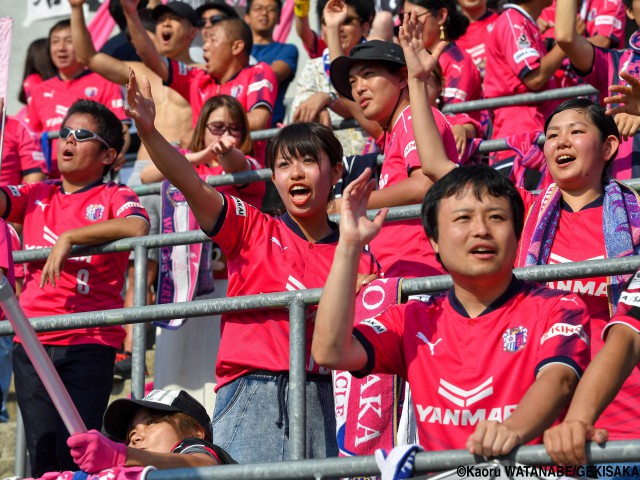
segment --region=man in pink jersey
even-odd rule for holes
[[[543,7],[550,6],[550,0],[519,0],[504,5],[504,11],[494,23],[493,31],[486,44],[486,64],[484,80],[484,90],[486,98],[491,98],[539,91],[556,88],[554,76],[564,57],[562,50],[556,45],[548,54],[536,21]],[[497,108],[494,111],[493,133],[492,138],[503,138],[514,133],[542,131],[545,118],[556,107],[557,101]],[[507,150],[496,154],[496,162],[505,162],[505,168],[510,167],[509,159],[513,156],[513,151]],[[513,131],[516,124],[518,131]]]
[[[407,68],[402,48],[397,44],[376,40],[372,40],[353,47],[349,56],[340,56],[331,63],[330,72],[332,82],[337,92],[345,98],[345,103],[352,105],[354,116],[374,137],[385,157],[377,191],[373,192],[369,200],[369,208],[376,208],[415,204],[421,201],[432,182],[422,173],[416,148],[407,85]],[[371,251],[380,263],[387,276],[428,276],[442,273],[441,265],[437,261],[418,218],[387,223],[381,233],[371,244]],[[448,157],[452,161],[457,163],[458,157],[455,140],[450,125],[439,110],[431,108]],[[401,244],[403,249],[396,248]]]
[[[62,122],[57,150],[62,182],[0,187],[0,215],[8,221],[23,224],[24,249],[53,247],[47,261],[29,264],[20,301],[27,318],[119,308],[124,304],[121,295],[128,252],[68,258],[73,246],[100,244],[120,238],[147,235],[148,218],[135,193],[126,186],[102,181],[124,144],[120,120],[103,105],[93,101],[80,100],[72,104]],[[120,325],[60,331],[43,332],[38,334],[87,428],[99,429],[112,387],[115,352],[122,342],[125,333]],[[46,472],[75,469],[66,442],[68,433],[19,340],[15,338],[13,362],[17,400],[22,412],[33,475],[39,476]]]
[[[629,281],[619,300],[617,312],[602,332],[605,343],[585,372],[572,400],[566,416],[562,423],[546,431],[544,435],[545,447],[555,463],[569,465],[586,464],[585,442],[590,441],[601,443],[609,439],[609,432],[595,425],[599,417],[618,393],[629,376],[640,362],[640,270]],[[602,472],[597,476],[609,478],[638,478],[640,474],[640,464],[626,464],[627,472]],[[640,392],[635,392],[634,402],[636,409],[625,411],[624,420],[632,425],[637,425],[636,414]]]
[[[188,66],[175,60],[166,59],[157,52],[151,40],[144,31],[136,7],[137,0],[123,0],[132,39],[144,63],[161,77],[165,84],[173,88],[186,98],[192,104],[193,124],[195,125],[203,104],[209,97],[221,94],[227,94],[235,97],[241,102],[247,113],[251,130],[260,130],[268,127],[277,94],[277,81],[272,69],[263,62],[249,66],[250,53],[253,45],[253,39],[251,31],[244,21],[237,18],[226,18],[217,22],[212,26],[204,46],[204,54],[206,62],[206,71]]]
[[[349,186],[343,198],[340,226],[340,239],[316,317],[312,354],[318,363],[333,369],[348,370],[359,377],[374,372],[395,373],[408,380],[411,385],[420,442],[428,451],[466,448],[473,454],[495,456],[509,453],[515,446],[535,441],[560,415],[589,359],[589,336],[588,317],[584,303],[573,294],[565,294],[515,279],[512,270],[523,223],[524,207],[518,192],[508,179],[484,164],[453,169],[430,189],[423,202],[422,222],[438,257],[453,279],[453,288],[445,294],[392,307],[377,317],[368,319],[353,328],[353,285],[356,261],[353,252],[380,231],[384,212],[372,222],[365,218],[367,198],[373,186],[363,178]]]
[[[486,64],[486,43],[493,30],[494,24],[498,17],[498,13],[487,8],[487,0],[457,0],[457,3],[465,16],[469,19],[469,25],[464,34],[456,40],[456,44],[470,55],[483,77]]]
[[[124,101],[121,87],[86,69],[77,59],[73,47],[70,24],[70,20],[66,19],[55,24],[51,29],[49,35],[49,48],[52,60],[57,70],[57,75],[43,82],[33,89],[31,100],[28,105],[27,122],[30,129],[34,132],[40,134],[51,131],[58,131],[70,105],[78,99],[89,99],[103,104],[116,114],[118,118],[128,124],[128,120],[124,112]],[[51,147],[51,151],[49,171],[50,178],[59,178],[56,156],[57,148],[55,140]]]

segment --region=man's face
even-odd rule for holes
[[[208,73],[218,79],[228,69],[230,64],[233,59],[233,47],[225,29],[216,24],[212,29],[203,47],[203,53],[206,63]]]
[[[71,29],[66,27],[65,27],[54,30],[50,35],[49,42],[50,54],[55,67],[62,72],[68,72],[80,68],[81,66],[76,57],[71,34]]]
[[[273,0],[254,0],[250,9],[245,16],[245,21],[254,33],[261,34],[271,35],[275,27],[279,21],[279,14],[277,2]]]
[[[156,26],[156,36],[158,41],[160,53],[165,56],[172,58],[182,53],[188,49],[193,39],[197,33],[197,30],[189,21],[170,12],[164,12],[158,19]]]
[[[211,31],[213,27],[213,25],[222,19],[228,18],[228,15],[224,12],[215,8],[212,8],[202,11],[201,15],[202,25],[201,30],[201,35],[204,42],[206,42]]]
[[[382,125],[387,124],[393,112],[406,81],[398,75],[391,74],[388,70],[379,64],[368,62],[359,62],[349,69],[349,80],[353,97],[367,119],[378,122]]]
[[[441,200],[438,212],[438,241],[430,240],[435,252],[440,255],[441,262],[450,273],[455,283],[481,277],[485,280],[499,282],[511,277],[517,251],[517,241],[514,229],[513,215],[509,200],[505,197],[494,197],[487,193],[483,194],[481,199],[477,198],[472,188],[466,188],[459,193]]]

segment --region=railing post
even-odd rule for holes
[[[305,305],[300,296],[296,296],[288,305],[290,321],[290,364],[289,379],[288,402],[290,460],[305,460],[306,448],[306,341]]]
[[[27,453],[25,432],[23,420],[18,405],[16,408],[16,436],[14,470],[15,475],[18,477],[23,478],[27,477]]]
[[[145,385],[146,336],[146,323],[136,323],[133,328],[132,374],[131,392],[133,398],[140,399],[144,397]],[[147,269],[148,249],[144,246],[137,245],[135,248],[134,263],[134,307],[145,306],[147,297]]]

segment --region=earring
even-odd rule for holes
[[[443,25],[440,25],[440,39],[441,41],[445,41],[446,39],[446,35],[445,30]]]

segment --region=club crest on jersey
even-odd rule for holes
[[[94,221],[101,219],[104,213],[105,209],[104,205],[98,204],[92,204],[87,207],[85,216],[87,220]]]
[[[241,95],[243,90],[243,86],[241,85],[236,85],[232,87],[231,92],[231,96],[237,98]]]
[[[519,48],[529,48],[531,45],[529,40],[525,33],[523,32],[518,38],[518,40],[517,40]]]
[[[91,86],[85,88],[85,92],[84,92],[86,97],[89,98],[96,96],[98,94],[98,90],[97,87],[93,86]]]
[[[514,353],[524,348],[526,344],[528,331],[525,327],[517,326],[506,330],[503,334],[503,349],[505,352]]]

